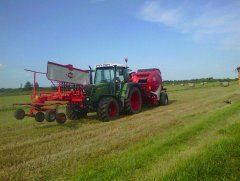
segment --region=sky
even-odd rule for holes
[[[48,61],[64,64],[72,64],[75,68],[88,69],[89,64],[93,67],[100,63],[124,63],[124,58],[128,57],[128,66],[133,70],[140,68],[160,68],[164,80],[177,80],[213,77],[218,78],[237,78],[236,67],[240,66],[240,0],[178,0],[174,1],[162,0],[40,0],[0,0],[0,88],[14,88],[33,80],[32,73],[24,71],[25,68],[42,72],[46,72]],[[42,75],[39,79],[40,86],[48,81]]]

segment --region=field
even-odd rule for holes
[[[167,85],[170,102],[168,106],[152,107],[145,107],[141,113],[130,116],[121,116],[119,120],[108,122],[101,122],[96,119],[96,114],[90,113],[86,119],[79,121],[68,121],[62,125],[55,123],[37,123],[31,117],[20,121],[14,119],[13,114],[12,102],[25,102],[29,100],[29,96],[0,96],[0,180],[121,180],[238,180],[240,176],[240,88],[236,82],[231,82],[230,87],[221,87],[214,83],[194,88]],[[224,103],[227,100],[231,100],[231,104]]]

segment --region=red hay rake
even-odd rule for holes
[[[60,124],[66,122],[66,115],[63,113],[58,113],[58,106],[65,105],[77,105],[82,108],[84,107],[84,94],[83,85],[88,83],[89,72],[84,70],[76,69],[71,65],[64,65],[56,64],[48,61],[48,69],[47,73],[45,73],[24,69],[27,71],[33,72],[34,76],[34,81],[33,88],[31,96],[31,103],[26,103],[14,104],[14,106],[24,106],[29,108],[28,114],[22,109],[17,109],[15,112],[15,118],[19,120],[24,119],[25,116],[34,117],[36,121],[41,122],[45,119],[49,122],[52,122],[56,120]],[[37,91],[36,83],[37,74],[45,74],[50,82],[51,81],[56,90],[50,91]]]

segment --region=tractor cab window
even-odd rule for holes
[[[116,75],[117,79],[118,77],[120,81],[124,81],[124,68],[117,68]]]
[[[110,82],[113,80],[114,76],[114,68],[100,68],[102,69],[98,68],[100,69],[96,69],[95,76],[95,84]]]

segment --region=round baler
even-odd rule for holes
[[[153,69],[140,69],[136,72],[132,73],[131,77],[129,80],[129,81],[137,83],[141,86],[141,90],[143,98],[145,104],[149,103],[152,105],[164,105],[168,104],[168,97],[166,91],[166,89],[164,89],[162,83],[162,79],[160,70],[156,68],[151,68]]]

